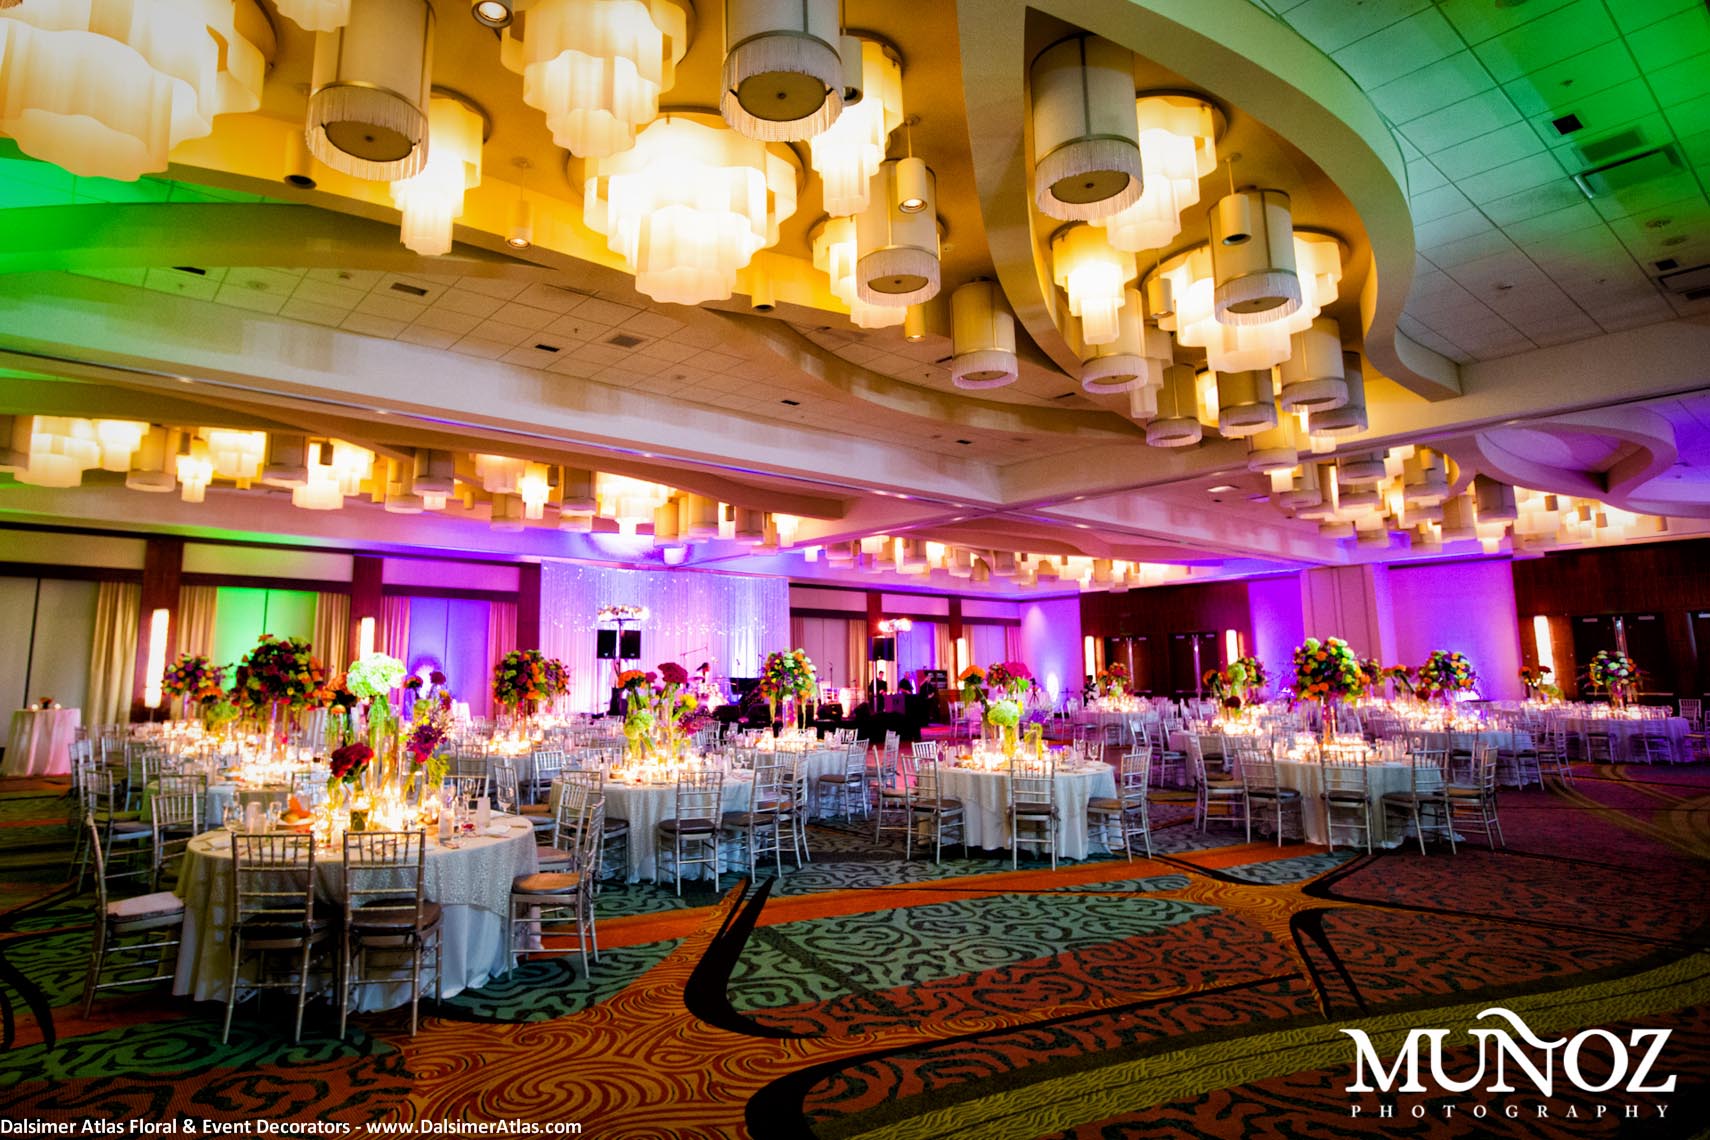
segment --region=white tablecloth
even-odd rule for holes
[[[1667,736],[1675,762],[1688,761],[1687,737],[1691,730],[1689,721],[1680,717],[1673,717],[1643,720],[1625,717],[1563,717],[1563,725],[1568,734],[1585,738],[1588,733],[1608,733],[1612,739],[1616,761],[1626,763],[1635,761],[1636,737],[1648,733],[1659,733]]]
[[[968,847],[992,850],[1009,848],[1008,812],[1011,780],[1007,772],[940,767],[941,795],[963,802]],[[1088,854],[1087,802],[1092,798],[1116,796],[1114,768],[1104,763],[1083,772],[1059,769],[1054,782],[1059,816],[1057,841],[1059,858],[1084,859]]]
[[[510,970],[513,960],[508,918],[512,878],[538,870],[533,826],[521,818],[493,815],[493,823],[510,827],[504,837],[464,837],[456,849],[441,847],[430,832],[425,852],[424,897],[442,904],[443,992],[447,998]],[[224,1001],[231,962],[229,937],[232,858],[229,836],[222,830],[199,835],[189,846],[176,890],[185,903],[184,943],[180,950],[174,992],[197,1000]],[[339,849],[317,851],[316,893],[331,915],[343,910],[342,844]],[[391,1008],[408,1002],[408,985],[357,987],[361,1010]]]
[[[609,780],[604,785],[607,818],[624,819],[630,824],[627,881],[655,880],[658,876],[655,859],[656,827],[662,821],[675,815],[675,783],[633,785]],[[735,773],[726,776],[722,786],[721,811],[746,811],[753,778]],[[703,868],[692,868],[699,873]]]
[[[1410,823],[1402,823],[1398,815],[1395,833],[1390,833],[1385,825],[1386,814],[1380,801],[1384,794],[1411,790],[1411,766],[1407,764],[1381,763],[1367,765],[1369,806],[1368,816],[1373,844],[1389,847],[1400,843],[1410,829]],[[1300,792],[1307,841],[1314,844],[1328,844],[1327,807],[1322,799],[1323,783],[1319,763],[1279,760],[1277,764],[1278,782]],[[1355,832],[1343,826],[1338,833],[1338,844],[1353,844],[1356,840]]]
[[[763,749],[758,753],[762,760],[774,758],[777,762],[790,764],[800,755],[802,773],[807,785],[809,818],[821,818],[818,781],[821,776],[843,772],[846,753],[842,747],[805,749],[798,753],[787,749],[780,752],[771,752]]]
[[[80,708],[55,708],[46,710],[18,710],[13,714],[9,739],[0,773],[7,776],[65,775],[70,772],[69,746],[73,743],[81,723]]]

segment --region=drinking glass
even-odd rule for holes
[[[277,800],[273,800],[268,803],[265,818],[265,828],[269,833],[280,829],[284,808],[283,802]]]
[[[234,799],[225,803],[222,810],[222,826],[228,832],[240,832],[243,816],[242,807]]]
[[[495,800],[499,813],[508,815],[514,813],[515,803],[515,788],[507,782],[500,782],[495,789]]]

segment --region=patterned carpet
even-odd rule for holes
[[[90,899],[70,897],[62,789],[51,784],[0,783],[0,1119],[579,1122],[584,1136],[647,1137],[1673,1137],[1703,1135],[1710,1101],[1710,770],[1581,766],[1573,786],[1502,793],[1507,849],[1410,845],[1372,855],[1199,834],[1186,819],[1188,804],[1159,807],[1155,858],[1066,863],[1057,869],[980,855],[906,863],[859,825],[815,827],[813,863],[757,884],[708,885],[679,897],[651,885],[607,888],[600,898],[602,957],[588,980],[561,961],[532,961],[479,990],[430,1006],[415,1038],[400,1012],[357,1016],[342,1042],[331,1009],[315,1006],[299,1047],[280,1039],[285,1003],[235,1022],[230,1045],[220,1046],[217,1011],[154,990],[103,996],[88,1021],[78,1011]],[[1354,1092],[1354,1044],[1342,1029],[1364,1029],[1388,1063],[1413,1028],[1446,1028],[1440,1070],[1451,1078],[1478,1073],[1479,1055],[1463,1032],[1499,1005],[1549,1041],[1604,1030],[1670,1029],[1651,1078],[1674,1075],[1672,1092],[1629,1091],[1625,1060],[1595,1033],[1573,1059],[1585,1093],[1565,1077],[1564,1047],[1548,1100],[1508,1070],[1519,1091]]]

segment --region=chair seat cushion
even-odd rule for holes
[[[420,924],[415,923],[415,901],[413,897],[376,900],[353,909],[348,928],[354,933],[369,931],[391,933],[411,929],[427,930],[438,924],[442,916],[442,909],[439,903],[423,899]]]
[[[125,919],[159,916],[184,912],[183,900],[171,892],[156,892],[107,903],[107,913],[110,918]]]
[[[777,818],[774,812],[764,810],[753,812],[725,812],[722,818],[723,825],[728,827],[749,828],[774,825]]]
[[[566,864],[574,861],[574,853],[568,850],[546,845],[537,845],[537,862],[542,865],[553,864]]]
[[[1106,797],[1093,797],[1088,800],[1088,810],[1113,812],[1122,810],[1122,802],[1116,798]]]
[[[556,894],[572,892],[581,885],[582,876],[575,872],[539,872],[514,878],[512,888],[514,894]]]
[[[258,949],[288,947],[301,944],[305,941],[319,941],[331,932],[331,924],[329,920],[317,917],[307,923],[286,921],[270,918],[251,918],[239,922],[234,930],[250,946]]]
[[[624,819],[616,819],[607,817],[603,822],[603,836],[610,837],[629,834],[629,821]]]
[[[662,821],[658,824],[659,830],[668,834],[677,833],[709,833],[717,831],[718,825],[714,820],[703,818],[689,818],[685,819],[669,819]]]
[[[1028,819],[1042,819],[1055,820],[1058,816],[1056,807],[1051,805],[1013,805],[1010,809],[1010,815],[1015,818]]]
[[[1248,794],[1250,798],[1291,800],[1300,798],[1300,791],[1290,788],[1255,788],[1249,789]]]
[[[97,810],[92,813],[98,824],[107,824],[118,825],[126,823],[136,823],[141,821],[141,811],[124,811],[112,812],[104,810]]]
[[[525,816],[548,816],[552,814],[550,804],[521,804],[517,809],[518,814]]]
[[[844,773],[829,773],[818,777],[818,783],[842,784],[858,782],[866,778],[866,774],[855,775]]]

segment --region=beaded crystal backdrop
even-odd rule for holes
[[[605,604],[631,604],[647,607],[649,618],[639,626],[642,636],[641,668],[651,669],[664,660],[678,661],[691,671],[704,661],[712,664],[714,677],[753,677],[767,652],[789,648],[789,596],[787,579],[680,571],[668,572],[608,568],[547,561],[542,568],[542,650],[564,662],[571,672],[570,709],[603,711],[613,674],[610,663],[596,660],[597,611]]]

